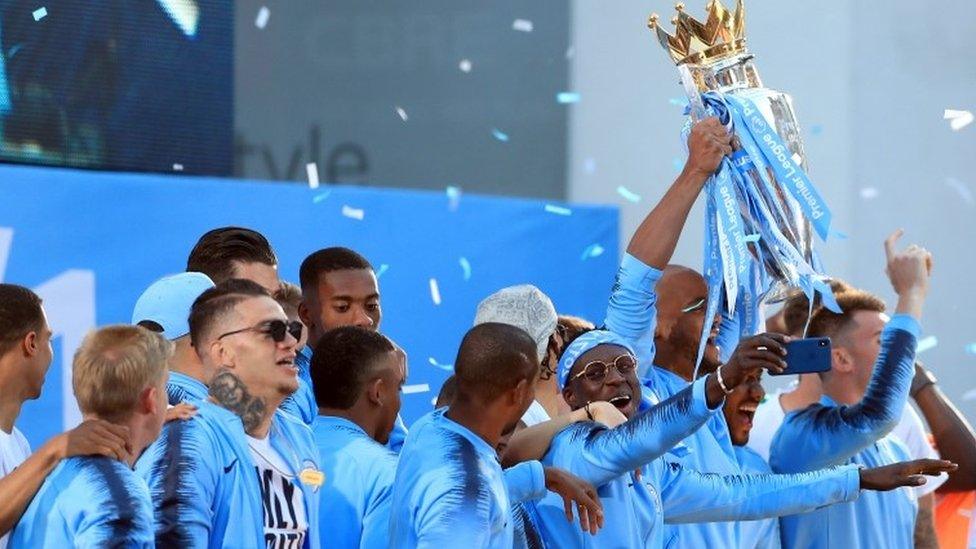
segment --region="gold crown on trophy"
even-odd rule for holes
[[[745,13],[743,0],[737,0],[734,12],[726,9],[720,0],[711,0],[706,7],[708,14],[707,21],[703,23],[686,13],[683,2],[676,4],[677,15],[671,20],[676,28],[675,34],[671,35],[660,26],[657,13],[650,14],[647,26],[656,33],[660,43],[677,65],[685,64],[694,65],[708,64],[738,54],[746,52],[745,41]]]

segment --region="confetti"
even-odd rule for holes
[[[581,256],[581,260],[586,260],[592,258],[598,257],[604,253],[605,249],[601,245],[597,244],[591,244],[585,248]]]
[[[972,389],[970,389],[970,390],[963,394],[962,399],[967,401],[970,400],[976,400],[976,388]]]
[[[567,49],[565,53],[565,58],[568,59],[572,59],[575,55],[575,47],[571,45]]]
[[[360,220],[364,220],[364,210],[351,207],[347,205],[343,205],[342,210],[342,215],[349,218]]]
[[[843,232],[836,230],[831,230],[830,235],[839,240],[845,240],[849,238],[847,234]]]
[[[976,355],[976,343],[971,343],[967,345],[966,344],[965,350],[967,354],[972,355]]]
[[[504,142],[509,142],[509,136],[505,133],[501,131],[496,128],[492,128],[492,133],[493,137],[499,141]]]
[[[463,272],[463,277],[465,281],[470,280],[471,276],[471,266],[469,261],[464,257],[459,257],[459,263],[461,267]]]
[[[7,265],[14,235],[14,229],[9,227],[0,227],[0,283],[4,280]]]
[[[381,264],[379,268],[376,272],[375,274],[378,280],[388,269],[389,271],[389,265],[387,264]]]
[[[311,189],[317,189],[319,186],[319,179],[317,167],[316,163],[306,163],[306,167],[308,186]]]
[[[437,280],[434,278],[430,278],[429,283],[430,291],[432,300],[435,305],[441,305],[441,297],[439,289]]]
[[[255,26],[259,29],[264,29],[268,22],[270,15],[270,10],[266,6],[262,6],[258,12],[255,21]]]
[[[917,344],[916,354],[919,354],[929,350],[937,346],[938,344],[938,340],[936,336],[927,336],[918,341]]]
[[[182,164],[178,163],[174,163],[173,166],[173,170],[176,171],[182,171],[184,170],[184,166]]]
[[[869,200],[876,198],[880,192],[876,188],[872,187],[865,187],[860,190],[860,195],[862,199]]]
[[[414,394],[425,393],[430,392],[430,388],[429,384],[423,383],[425,384],[404,385],[401,389],[403,394]]]
[[[950,128],[954,131],[958,131],[966,127],[974,121],[974,116],[972,112],[965,110],[944,109],[944,119],[950,121]]]
[[[823,126],[819,124],[813,124],[815,125],[811,125],[810,130],[811,135],[817,136],[822,134],[823,132]]]
[[[954,178],[951,177],[946,179],[946,184],[955,189],[962,199],[971,205],[975,203],[973,195],[967,184]]]
[[[460,188],[455,186],[448,186],[446,189],[446,194],[448,199],[449,207],[450,211],[456,211],[459,205],[460,200],[462,192]]]
[[[803,161],[803,157],[797,153],[793,153],[792,158],[793,162],[797,165],[802,165]]]
[[[572,215],[572,210],[568,208],[555,205],[551,204],[546,204],[544,208],[546,212],[555,214],[560,215],[567,216]]]
[[[453,372],[454,368],[453,364],[442,364],[437,361],[434,357],[429,357],[428,362],[433,366],[438,368],[449,372]]]
[[[459,63],[459,70],[465,73],[470,73],[472,69],[472,62],[468,59],[462,59]]]
[[[757,242],[760,240],[761,236],[758,234],[748,234],[750,235],[745,235],[742,240],[744,243]]]
[[[533,31],[534,27],[533,22],[529,20],[523,19],[515,19],[512,25],[512,29],[517,31],[524,32],[528,33]]]
[[[672,105],[680,107],[683,109],[688,106],[688,99],[681,97],[677,97],[675,98],[670,98],[668,102]]]
[[[641,196],[628,189],[624,186],[618,186],[616,190],[617,193],[626,200],[632,203],[637,203],[641,201]]]
[[[328,198],[331,194],[331,189],[330,189],[318,194],[314,197],[313,198],[313,203],[320,203]]]
[[[584,168],[587,173],[591,174],[595,172],[597,168],[597,164],[594,158],[586,158],[584,162]]]
[[[580,94],[575,92],[561,92],[557,94],[557,102],[561,104],[565,104],[578,103],[580,99]]]
[[[39,21],[45,17],[48,13],[46,7],[41,7],[33,11],[33,17],[35,22]]]
[[[674,157],[672,160],[672,166],[675,172],[679,173],[683,170],[684,166],[684,161],[682,157]]]
[[[399,116],[404,122],[408,121],[408,116],[406,112],[402,107],[398,106],[395,107],[396,112]]]

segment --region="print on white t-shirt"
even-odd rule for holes
[[[259,439],[248,436],[248,443],[261,488],[264,511],[264,526],[266,546],[269,549],[299,549],[303,546],[308,527],[307,513],[305,508],[304,497],[295,474],[280,453],[273,448],[270,442],[270,437]]]

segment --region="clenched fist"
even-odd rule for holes
[[[732,150],[732,136],[716,117],[709,117],[694,125],[691,130],[688,140],[689,156],[684,169],[687,174],[703,178],[703,182],[717,170],[724,156],[731,154]]]

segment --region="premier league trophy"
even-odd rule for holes
[[[676,4],[677,15],[672,19],[674,34],[667,33],[653,13],[647,23],[678,68],[688,101],[691,119],[684,129],[706,116],[717,116],[734,133],[733,152],[706,185],[707,203],[705,246],[705,275],[709,285],[709,319],[724,300],[729,315],[738,315],[742,333],[752,335],[759,326],[756,303],[777,302],[799,288],[812,299],[815,291],[821,293],[826,307],[836,307],[813,245],[813,231],[825,241],[829,233],[831,213],[807,176],[804,150],[790,95],[764,87],[745,40],[745,14],[743,0],[738,0],[734,12],[726,9],[720,0],[711,0],[707,6],[707,20],[703,23],[686,13],[683,4]]]

